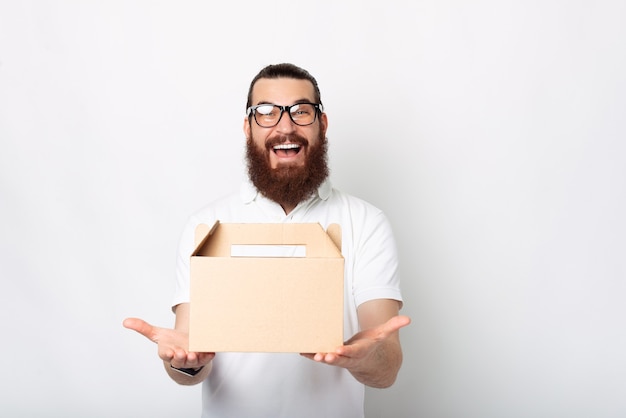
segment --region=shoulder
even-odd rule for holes
[[[215,216],[217,214],[224,211],[231,210],[236,207],[241,205],[242,200],[239,193],[232,193],[227,195],[220,197],[212,201],[197,209],[191,216],[193,218],[202,218]]]
[[[385,216],[381,209],[368,201],[356,196],[336,188],[333,188],[328,200],[328,204],[332,206],[340,206],[353,218],[368,218],[381,216]]]
[[[187,217],[184,229],[184,233],[188,234],[195,229],[198,224],[202,224],[213,225],[218,220],[225,221],[225,214],[231,213],[236,210],[237,206],[241,204],[241,199],[237,193],[231,193],[231,194],[220,197],[196,209],[189,215]]]

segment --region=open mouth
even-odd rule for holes
[[[280,157],[292,157],[298,154],[301,148],[299,144],[288,143],[286,144],[281,144],[277,145],[272,148],[275,154]]]

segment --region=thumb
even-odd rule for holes
[[[388,336],[394,332],[410,324],[412,320],[407,316],[402,315],[398,315],[391,318],[385,323],[382,326],[382,331],[383,335]]]
[[[156,342],[155,337],[156,327],[155,327],[143,320],[138,318],[126,318],[123,322],[123,326],[128,329],[135,331],[154,342]]]

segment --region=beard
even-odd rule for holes
[[[247,139],[246,152],[249,178],[259,192],[269,199],[282,205],[295,207],[299,203],[311,197],[328,176],[329,172],[327,161],[327,140],[321,131],[316,145],[310,145],[307,139],[299,135],[277,136],[268,139],[265,144],[265,148],[261,148],[256,145],[252,137]],[[300,145],[300,152],[307,152],[304,166],[281,165],[271,169],[269,155],[275,145],[288,141]]]

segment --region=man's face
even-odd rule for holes
[[[244,130],[247,140],[247,152],[249,178],[261,193],[284,206],[293,207],[313,194],[328,175],[327,160],[327,146],[325,136],[327,125],[327,118],[325,114],[320,114],[312,125],[302,126],[296,125],[285,111],[278,124],[270,128],[263,128],[256,123],[253,117],[244,119]],[[279,105],[292,105],[299,102],[315,102],[313,86],[309,81],[286,78],[277,79],[260,79],[255,83],[252,93],[252,105],[269,103]]]
[[[259,126],[252,117],[249,121],[247,117],[244,122],[244,132],[247,139],[251,139],[258,148],[268,151],[269,165],[273,170],[279,167],[305,167],[309,147],[317,145],[319,136],[325,137],[327,125],[327,118],[325,114],[318,115],[318,119],[313,124],[306,126],[300,126],[293,123],[288,114],[284,112],[281,119],[277,125],[271,128],[264,128]],[[252,93],[252,105],[267,103],[279,105],[290,105],[304,101],[315,103],[313,85],[307,80],[302,80],[287,78],[280,78],[276,79],[260,79],[255,83]],[[280,144],[297,144],[299,148],[285,149],[276,149],[275,146]],[[308,145],[301,143],[303,138],[308,141]]]

